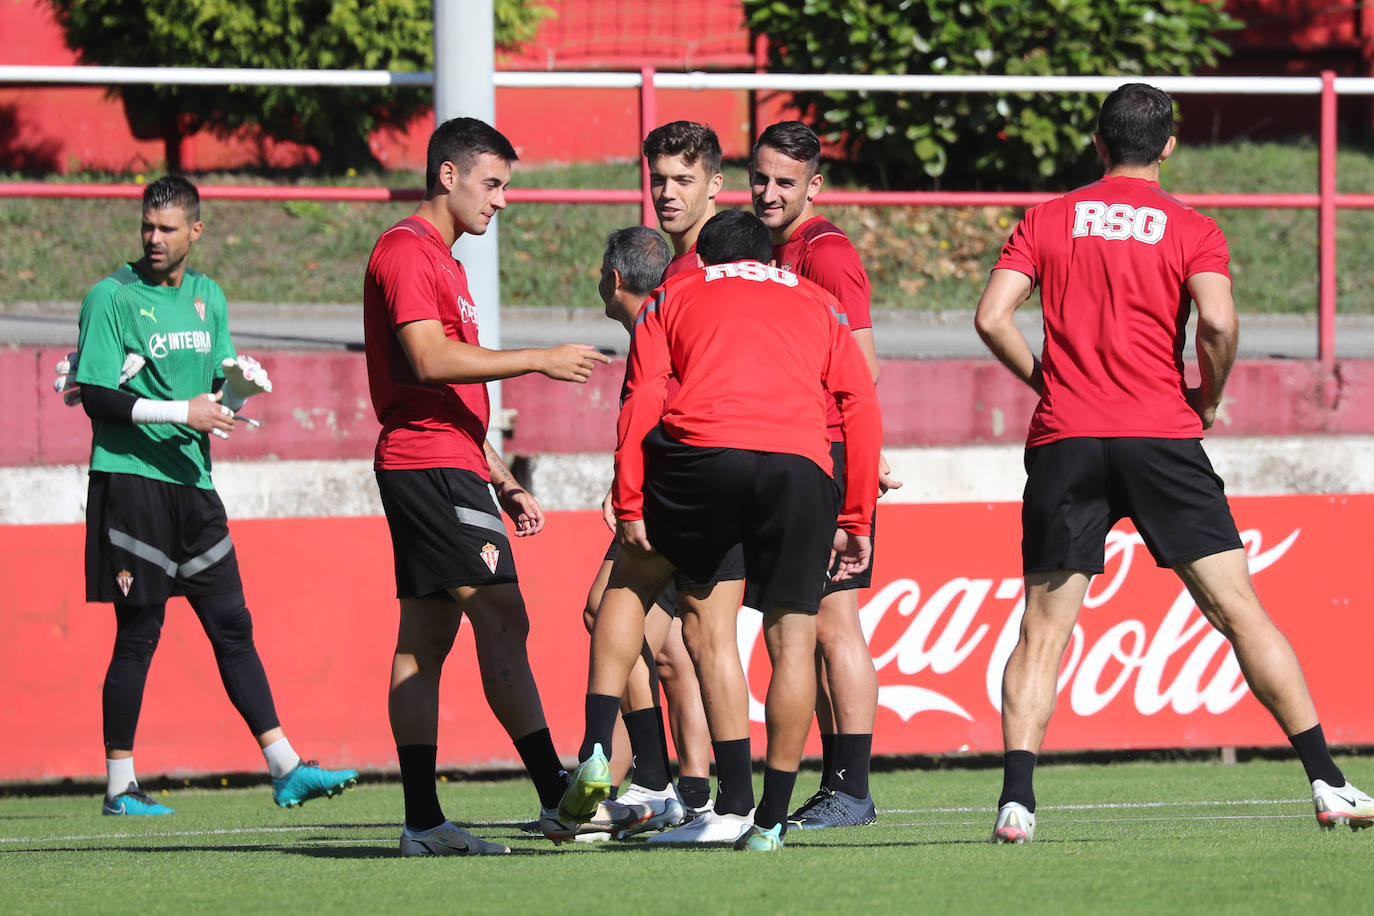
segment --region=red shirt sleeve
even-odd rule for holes
[[[994,269],[1010,269],[1024,274],[1035,280],[1037,276],[1035,250],[1033,241],[1034,219],[1037,210],[1031,209],[1020,221],[1003,247]]]
[[[393,230],[379,247],[373,262],[374,276],[384,295],[388,317],[392,328],[408,322],[427,319],[442,320],[437,308],[438,295],[435,283],[434,271],[414,239],[405,239],[403,235],[407,230]]]
[[[878,469],[882,436],[881,412],[870,370],[848,327],[833,319],[830,330],[830,354],[822,381],[838,406],[844,430],[845,464],[845,492],[837,526],[858,535],[871,535],[871,522],[878,493]]]
[[[663,309],[666,303],[666,292],[660,289],[641,310],[631,341],[625,385],[625,396],[618,419],[613,504],[617,518],[628,521],[643,519],[644,438],[662,418],[671,368],[671,359],[663,323]]]
[[[813,241],[812,257],[806,276],[830,292],[838,299],[843,311],[848,315],[850,331],[872,328],[871,311],[871,285],[857,252],[849,240],[838,236],[824,236]]]
[[[1197,248],[1188,259],[1185,269],[1185,277],[1190,277],[1199,273],[1210,272],[1218,273],[1229,277],[1229,255],[1227,243],[1224,235],[1217,224],[1209,218],[1204,218],[1204,229]]]

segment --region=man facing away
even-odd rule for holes
[[[226,438],[235,427],[236,411],[252,395],[272,390],[266,372],[251,358],[237,356],[228,329],[225,295],[217,283],[186,265],[191,249],[203,232],[198,190],[187,179],[172,175],[152,182],[143,192],[141,230],[144,255],[97,283],[82,302],[76,364],[59,366],[59,390],[68,389],[68,404],[80,400],[92,422],[93,440],[87,508],[86,573],[87,601],[113,603],[116,620],[114,647],[101,694],[107,769],[105,815],[169,815],[174,810],[151,799],[136,783],[132,751],[148,670],[158,644],[170,595],[186,596],[211,643],[224,689],[261,748],[272,776],[274,802],[294,807],[310,799],[337,795],[358,780],[356,770],[328,770],[301,760],[284,735],[256,646],[225,511],[210,476],[209,434]]]
[[[1374,824],[1374,800],[1348,783],[1331,757],[1297,658],[1289,642],[1269,618],[1254,591],[1244,550],[1218,477],[1202,449],[1201,436],[1214,420],[1236,353],[1238,331],[1225,239],[1217,224],[1162,192],[1158,182],[1160,164],[1175,149],[1172,100],[1164,91],[1133,82],[1109,94],[1101,109],[1093,145],[1104,164],[1105,178],[1028,211],[1007,242],[979,302],[975,322],[979,334],[995,356],[1040,395],[1027,437],[1022,549],[1026,602],[1020,633],[1003,676],[1004,782],[992,842],[1021,843],[1033,840],[1035,824],[1034,764],[1056,701],[1056,675],[1092,575],[1103,571],[1105,535],[1118,518],[1130,517],[1158,565],[1174,569],[1209,622],[1229,640],[1248,685],[1288,736],[1311,782],[1316,816],[1323,828]],[[1039,284],[1046,335],[1042,357],[1036,360],[1012,316]],[[1200,385],[1186,389],[1182,360],[1190,302],[1198,307],[1196,346]]]
[[[440,673],[464,615],[471,621],[486,701],[511,738],[540,795],[542,831],[557,843],[572,838],[575,828],[551,817],[566,780],[547,727],[525,647],[529,624],[501,511],[512,517],[517,537],[536,535],[545,521],[537,501],[516,482],[486,438],[490,410],[485,382],[537,372],[556,380],[584,383],[605,356],[582,344],[523,350],[489,350],[478,345],[477,310],[470,297],[463,265],[452,258],[451,245],[464,233],[481,235],[504,205],[515,151],[503,134],[479,120],[458,117],[439,126],[428,141],[426,195],[414,214],[381,234],[368,263],[364,291],[365,341],[370,390],[381,428],[373,465],[392,538],[400,613],[389,695],[389,711],[402,777],[406,816],[399,847],[404,856],[508,854],[507,846],[479,839],[445,819],[435,788]],[[500,509],[492,501],[488,485],[494,487]]]
[[[794,825],[806,829],[873,824],[877,814],[868,787],[878,690],[877,675],[859,620],[858,589],[871,586],[872,564],[863,573],[829,582],[817,616],[817,681],[816,713],[822,742],[821,787],[788,820]],[[879,372],[870,313],[870,283],[857,252],[841,229],[815,212],[814,201],[825,180],[819,170],[821,143],[813,129],[798,120],[773,123],[761,134],[752,151],[750,177],[754,211],[771,232],[774,263],[825,288],[837,298],[848,318],[850,330],[876,384]],[[847,467],[839,412],[833,405],[828,412],[834,478],[843,481]],[[902,485],[888,476],[886,462],[880,458],[879,482],[882,492]]]
[[[621,548],[593,632],[582,759],[559,806],[560,819],[583,819],[609,790],[609,769],[604,753],[624,685],[643,638],[643,612],[679,567],[697,579],[710,573],[733,545],[740,544],[754,602],[764,613],[764,630],[773,670],[765,706],[769,738],[762,799],[752,817],[737,814],[736,849],[767,851],[781,849],[790,797],[814,705],[815,615],[828,556],[839,554],[836,577],[841,579],[866,567],[882,427],[870,373],[846,328],[835,298],[807,281],[766,264],[772,253],[768,231],[756,217],[743,211],[725,211],[706,223],[697,242],[705,269],[670,279],[641,311],[633,341],[616,455],[615,507]],[[836,528],[840,493],[831,478],[825,404],[835,397],[847,431],[852,468]],[[697,670],[708,699],[715,689],[710,668]],[[678,378],[682,388],[666,408],[668,378]]]
[[[683,805],[687,819],[709,810],[710,733],[694,668],[683,639],[684,620],[718,578],[741,580],[743,567],[717,570],[712,582],[697,583],[679,579],[685,598],[674,585],[665,589],[648,613],[646,635],[651,652],[631,673],[624,711],[624,733],[633,752],[636,774],[621,800],[671,808],[675,802]],[[722,184],[720,140],[709,126],[689,121],[674,121],[651,130],[641,145],[650,177],[651,196],[660,227],[671,240],[673,254],[661,277],[642,291],[630,289],[631,276],[610,265],[610,261],[633,256],[639,265],[632,282],[647,282],[648,236],[626,230],[611,235],[603,261],[600,291],[609,315],[627,322],[630,331],[643,299],[664,279],[699,267],[695,246],[700,229],[715,212],[714,199]],[[679,783],[655,790],[668,770],[652,762],[668,754],[655,682],[661,682],[668,705],[668,719],[679,761]],[[590,630],[618,548],[613,539],[589,592],[586,618]],[[618,785],[628,765],[618,728],[612,760],[613,781]],[[658,815],[642,827],[670,826],[677,821]],[[602,508],[609,525],[615,527],[609,491]],[[730,602],[729,588],[721,588],[718,602]],[[632,309],[615,301],[637,297]],[[675,831],[658,838],[680,838]],[[738,608],[738,582],[733,607]]]

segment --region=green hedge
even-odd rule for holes
[[[1215,34],[1241,25],[1224,12],[1218,0],[804,0],[742,0],[750,29],[769,36],[770,67],[776,72],[894,74],[1123,75],[1123,82],[1145,75],[1183,75],[1213,64],[1227,49]],[[933,179],[948,186],[1035,186],[1091,168],[1090,138],[1101,97],[1063,93],[988,94],[827,92],[798,94],[798,103],[829,141],[840,142],[888,181],[928,183]]]
[[[430,0],[193,0],[164,4],[135,0],[49,0],[70,46],[85,65],[313,69],[378,69],[416,73],[433,69],[433,12]],[[226,134],[248,127],[267,137],[315,146],[325,168],[376,165],[367,143],[372,130],[387,125],[400,127],[431,105],[432,91],[427,88],[325,88],[161,85],[120,87],[112,91],[123,97],[131,126],[138,137],[171,139],[206,129]],[[507,48],[529,39],[548,10],[531,0],[493,0],[497,45]]]

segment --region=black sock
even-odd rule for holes
[[[1004,752],[1004,778],[1002,792],[997,804],[999,809],[1008,802],[1016,802],[1022,805],[1031,813],[1035,812],[1036,803],[1033,788],[1033,774],[1037,756],[1030,751],[1018,750]]]
[[[783,824],[783,834],[786,829],[786,820],[791,797],[797,776],[797,771],[783,771],[765,767],[762,797],[757,808],[754,821],[757,826],[766,830],[777,824]]]
[[[708,777],[693,777],[680,775],[678,779],[678,791],[684,806],[689,809],[701,808],[710,798],[710,782]]]
[[[717,793],[714,806],[715,813],[745,815],[754,807],[749,738],[712,742],[717,772]]]
[[[436,770],[437,745],[407,745],[397,747],[399,766],[402,778],[406,826],[414,832],[424,831],[440,825],[446,821],[438,800],[435,780]]]
[[[662,730],[661,719],[656,706],[629,712],[623,716],[633,755],[633,783],[655,791],[665,789],[671,779],[665,765],[666,755],[664,748],[666,740]]]
[[[1299,756],[1309,782],[1319,779],[1334,787],[1339,787],[1345,785],[1345,777],[1332,758],[1320,724],[1290,737],[1288,739]]]
[[[832,772],[831,768],[834,760],[835,734],[821,732],[820,737],[822,751],[821,778],[820,784],[822,788],[831,788]]]
[[[667,745],[667,729],[661,705],[653,706],[656,714],[657,722],[657,732],[661,739],[659,743],[661,748],[663,772],[667,780],[671,782],[672,767]],[[655,696],[659,696],[658,689],[655,685]]]
[[[553,808],[558,805],[566,785],[566,775],[552,742],[549,728],[543,728],[517,739],[513,743],[537,791],[541,805],[545,808]]]
[[[829,787],[859,799],[867,798],[869,794],[869,776],[872,742],[872,734],[838,734],[833,737],[834,746]]]
[[[578,753],[579,762],[587,760],[592,754],[595,744],[600,744],[608,757],[613,753],[612,742],[615,719],[620,707],[620,698],[603,695],[588,693],[585,699],[585,728],[584,739]]]

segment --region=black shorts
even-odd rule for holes
[[[1095,573],[1103,572],[1105,538],[1110,528],[1123,517],[1130,517],[1158,565],[1168,568],[1242,546],[1221,482],[1208,461],[1199,439],[1124,438],[1068,438],[1025,450],[1025,465],[1028,476],[1023,496],[1023,571],[1027,573],[1069,569]]]
[[[837,582],[830,581],[828,575],[834,571],[833,567],[828,572],[825,590],[826,595],[836,592],[870,587],[872,580],[873,556],[871,555],[869,564],[862,572],[847,579]],[[833,480],[842,500],[845,477],[845,443],[841,441],[832,443],[831,450]],[[876,509],[870,528],[870,541],[876,548]]]
[[[161,481],[134,475],[91,471],[88,486],[85,564],[87,601],[146,605],[162,603],[174,595],[210,595],[243,590],[236,555],[229,533],[223,504],[215,491]]]
[[[447,597],[449,588],[515,583],[517,577],[507,531],[486,481],[473,471],[448,468],[376,471],[381,500],[391,533],[398,598]]]
[[[726,448],[688,446],[673,440],[657,426],[645,439],[644,518],[649,541],[686,576],[698,582],[709,582],[734,545],[740,545],[753,606],[764,611],[777,607],[806,612],[817,610],[824,586],[823,571],[832,546],[838,493],[829,476],[809,459],[796,455]]]

